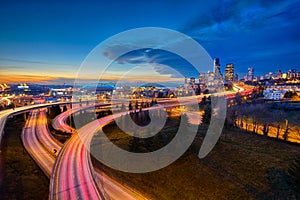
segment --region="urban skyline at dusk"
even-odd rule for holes
[[[261,75],[278,70],[287,71],[294,68],[299,69],[300,43],[298,35],[299,25],[299,1],[276,2],[272,1],[256,1],[246,2],[224,1],[202,2],[194,1],[188,4],[183,1],[172,3],[168,1],[158,2],[135,2],[130,4],[120,1],[102,3],[92,2],[88,3],[72,2],[61,2],[55,1],[50,4],[45,2],[31,1],[24,3],[19,3],[3,2],[1,7],[0,22],[1,27],[0,40],[0,69],[2,82],[17,82],[60,83],[73,83],[79,66],[91,50],[105,39],[118,33],[129,29],[149,26],[170,28],[181,32],[193,38],[203,46],[212,57],[219,57],[223,73],[227,63],[234,63],[236,73],[241,77],[246,73],[249,67],[255,68],[255,75]],[[167,59],[173,59],[167,55],[157,52],[152,58],[158,55]],[[185,68],[180,63],[170,66],[175,69]],[[112,74],[106,78],[111,80],[119,78]],[[114,49],[110,48],[108,54],[114,54]],[[155,64],[161,64],[161,60],[156,60]],[[193,72],[187,72],[187,76],[191,76]],[[140,56],[139,51],[136,56]]]
[[[51,1],[29,0],[1,0],[0,5],[0,200],[23,199],[41,199],[58,200],[62,199],[137,200],[218,199],[260,199],[300,199],[300,0],[189,0],[167,0],[155,1],[119,0],[103,1],[95,0],[81,1],[75,0]]]

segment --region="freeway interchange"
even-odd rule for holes
[[[133,189],[120,183],[103,173],[100,169],[96,168],[92,165],[90,153],[84,143],[90,144],[93,136],[97,131],[105,125],[113,120],[115,116],[110,115],[91,122],[78,130],[76,130],[67,124],[67,118],[74,113],[84,109],[93,107],[94,105],[76,107],[67,111],[62,113],[53,120],[52,125],[54,129],[70,134],[71,136],[64,144],[57,140],[51,133],[48,128],[47,119],[46,108],[55,104],[62,104],[60,103],[33,105],[2,111],[0,113],[0,142],[3,134],[3,128],[8,117],[26,112],[31,112],[23,130],[21,136],[24,147],[50,180],[49,199],[150,199]],[[202,96],[194,96],[192,97],[186,97],[181,103],[188,105],[192,102],[199,101]],[[161,103],[167,107],[178,106],[178,102],[174,103],[171,99],[162,99]],[[118,114],[119,117],[129,112],[125,111]]]

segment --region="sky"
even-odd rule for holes
[[[141,1],[130,0],[126,1],[57,1],[26,1],[2,0],[0,4],[0,82],[20,82],[55,83],[72,83],[77,76],[78,69],[89,54],[99,43],[114,35],[127,30],[144,27],[160,27],[178,31],[196,40],[207,52],[213,58],[220,57],[222,71],[228,63],[235,63],[235,72],[241,75],[247,72],[247,67],[254,67],[256,75],[261,75],[270,71],[274,72],[278,69],[285,71],[294,68],[299,70],[300,52],[300,1],[256,1],[221,0],[199,1],[194,0],[188,1],[181,0]],[[155,49],[141,49],[127,54],[114,62],[118,67],[118,73],[107,73],[104,80],[117,79],[132,66],[140,67],[134,74],[144,81],[153,81],[153,74],[171,78],[179,78],[166,69],[170,67],[178,72],[183,76],[198,76],[193,69],[181,59],[171,53]],[[109,60],[118,48],[108,47],[103,50],[103,55]],[[150,70],[154,73],[147,79],[146,75]],[[141,70],[141,66],[147,68],[147,70]]]

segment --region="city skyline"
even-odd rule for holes
[[[87,1],[61,0],[0,1],[0,200],[21,199],[90,199],[141,200],[154,199],[300,199],[300,36],[300,0],[243,0],[189,0],[138,1],[134,0]]]
[[[92,2],[88,3],[70,2],[56,2],[50,3],[31,1],[25,4],[21,2],[15,3],[6,2],[1,4],[0,24],[3,30],[0,34],[0,61],[1,81],[6,82],[15,82],[68,83],[73,83],[77,70],[84,59],[92,49],[105,39],[122,31],[134,28],[149,26],[163,27],[179,31],[191,37],[199,42],[213,58],[217,57],[221,59],[221,68],[223,73],[227,63],[234,63],[236,73],[241,77],[249,67],[255,68],[256,75],[261,75],[279,69],[286,71],[293,68],[299,69],[298,63],[300,56],[300,41],[297,33],[299,29],[299,1],[275,1],[256,1],[248,2],[222,1],[206,2],[205,7],[202,2],[195,1],[190,4],[178,0],[175,4],[168,1],[147,3],[132,1],[127,4],[123,2],[102,3]],[[157,70],[162,60],[155,60],[158,66],[150,66],[159,74],[166,75]],[[170,56],[158,51],[155,56],[160,56],[171,60]],[[110,74],[105,78],[109,80],[118,79],[118,75]],[[185,68],[180,63],[170,66],[175,69]],[[109,56],[114,54],[115,49],[110,48]],[[186,70],[187,76],[192,76],[190,71]],[[139,52],[133,56],[141,56]],[[169,66],[168,62],[162,64]]]

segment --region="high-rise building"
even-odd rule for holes
[[[188,82],[188,80],[186,76],[184,82],[186,85]]]
[[[282,77],[282,71],[281,70],[277,70],[276,78],[279,79],[283,78]]]
[[[218,58],[214,58],[214,66],[218,66],[216,65],[220,66],[220,59]]]
[[[219,58],[215,58],[214,61],[214,70],[215,78],[218,78],[222,80],[222,74],[220,68],[220,62]]]
[[[297,70],[296,69],[292,69],[288,71],[287,76],[288,79],[294,79],[299,77],[297,77],[298,75]]]
[[[238,74],[235,74],[233,80],[233,82],[238,82]]]
[[[207,81],[206,85],[209,87],[210,87],[214,86],[214,82],[215,76],[214,72],[212,72],[208,71],[207,76]]]
[[[199,84],[205,84],[205,73],[201,72],[203,73],[199,73]]]
[[[248,69],[248,75],[247,79],[248,81],[252,81],[254,77],[254,68],[250,67]]]
[[[190,78],[190,83],[194,85],[195,83],[195,78],[193,77]]]
[[[226,65],[225,72],[225,80],[232,82],[234,77],[234,64],[232,63],[230,63]]]

